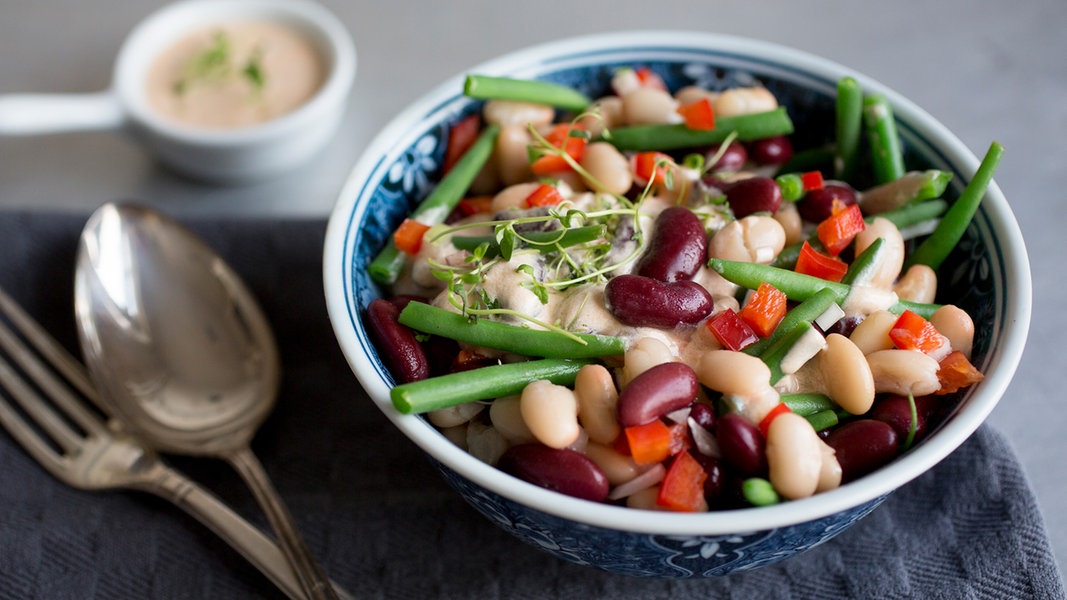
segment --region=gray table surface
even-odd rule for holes
[[[989,420],[1013,442],[1039,499],[1061,568],[1067,565],[1067,480],[1063,463],[1067,450],[1060,378],[1065,365],[1061,336],[1067,331],[1067,290],[1061,252],[1054,250],[1067,220],[1067,205],[1057,176],[1067,160],[1067,61],[1067,4],[1060,0],[963,0],[875,2],[769,0],[757,3],[745,0],[650,2],[646,0],[506,2],[382,2],[323,0],[348,26],[360,53],[357,82],[343,127],[326,151],[311,164],[270,184],[220,188],[187,181],[160,168],[133,143],[112,133],[78,133],[35,138],[0,139],[0,208],[34,208],[87,214],[108,200],[134,198],[177,215],[278,216],[322,218],[329,214],[343,180],[365,144],[400,109],[443,80],[504,52],[562,37],[594,32],[647,28],[689,29],[744,35],[785,44],[841,62],[892,87],[945,123],[977,155],[996,139],[1008,149],[995,178],[1010,202],[1028,243],[1034,284],[1033,324],[1024,358],[1006,395]],[[127,31],[162,3],[138,0],[0,0],[0,94],[31,92],[92,92],[109,86],[112,62]]]

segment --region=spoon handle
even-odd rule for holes
[[[228,461],[243,478],[264,511],[268,521],[278,537],[278,544],[285,555],[301,583],[307,598],[337,600],[338,596],[322,569],[312,555],[304,539],[296,527],[293,517],[282,501],[258,459],[247,445],[227,455]]]
[[[180,472],[160,462],[154,467],[155,476],[143,486],[143,490],[170,501],[190,514],[238,551],[293,600],[301,600],[306,597],[304,590],[289,562],[274,541],[238,514],[213,494]],[[349,597],[342,589],[337,592],[343,598]]]

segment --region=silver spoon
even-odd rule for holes
[[[312,555],[263,468],[249,447],[256,430],[274,407],[280,370],[276,343],[261,310],[236,273],[202,241],[177,222],[147,208],[130,205],[105,204],[85,224],[78,250],[75,284],[75,307],[82,349],[93,379],[109,398],[118,417],[128,423],[140,437],[160,450],[180,454],[222,457],[232,465],[248,484],[278,537],[279,543],[309,598],[337,598],[336,593]]]

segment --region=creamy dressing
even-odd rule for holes
[[[144,89],[149,106],[162,116],[183,124],[212,129],[227,129],[251,126],[271,120],[291,112],[309,101],[323,85],[327,74],[327,66],[323,56],[311,42],[291,27],[272,21],[241,21],[222,23],[196,31],[176,41],[154,60],[147,76]]]

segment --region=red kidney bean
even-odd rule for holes
[[[732,141],[726,148],[722,155],[713,163],[709,166],[709,171],[713,172],[730,171],[740,171],[748,160],[748,153],[744,145],[736,141]],[[715,156],[721,149],[721,143],[713,146],[706,152],[706,156],[709,160]]]
[[[647,424],[670,412],[689,406],[695,398],[699,390],[699,384],[694,369],[683,363],[672,362],[656,365],[641,373],[629,382],[619,395],[617,403],[618,422],[621,426],[628,427]]]
[[[609,483],[606,476],[593,461],[581,453],[568,449],[556,449],[535,443],[512,446],[505,452],[498,463],[498,467],[503,471],[535,485],[575,497],[599,502],[605,499],[609,491]]]
[[[907,397],[896,395],[888,395],[877,400],[868,414],[870,418],[887,423],[895,430],[899,441],[903,444],[910,432],[912,419],[910,402]],[[928,396],[920,396],[915,398],[916,414],[917,418],[913,443],[918,441],[924,437],[928,429],[928,420],[939,406],[941,400]]]
[[[383,361],[397,379],[402,382],[411,382],[427,378],[429,374],[429,365],[425,352],[411,329],[399,323],[397,319],[400,311],[395,304],[387,300],[379,298],[371,301],[367,307],[366,320],[369,332],[376,342],[376,347]]]
[[[896,456],[898,449],[898,436],[893,427],[884,422],[872,419],[863,419],[847,423],[831,431],[825,441],[835,450],[837,459],[842,469],[842,482],[852,481],[881,467],[888,463]]]
[[[637,264],[635,271],[639,275],[670,283],[675,281],[691,279],[707,259],[707,234],[699,218],[687,208],[679,206],[672,206],[662,211],[656,220],[656,224],[647,249]]]
[[[739,219],[757,212],[768,212],[772,214],[778,211],[782,201],[781,190],[776,182],[768,177],[753,177],[743,179],[729,185],[726,190],[727,200],[735,217]]]
[[[666,283],[638,275],[627,274],[614,277],[608,283],[605,290],[609,310],[621,323],[632,326],[646,326],[669,329],[685,324],[694,324],[708,316],[715,305],[710,294],[699,284],[689,281]]]
[[[720,460],[716,458],[703,455],[697,452],[692,454],[703,467],[707,476],[704,485],[704,493],[706,501],[710,504],[716,500],[723,491],[725,475]]]
[[[764,475],[767,471],[767,464],[765,450],[765,440],[758,428],[743,417],[735,413],[720,415],[716,422],[715,429],[716,437],[722,453],[722,458],[727,465],[743,476],[749,477]]]
[[[763,165],[779,165],[784,163],[793,157],[793,148],[791,142],[787,136],[776,136],[747,143],[747,149],[749,157],[758,164]]]
[[[857,202],[857,193],[848,183],[832,180],[824,183],[824,188],[808,191],[798,203],[798,210],[803,219],[813,223],[819,223],[831,215],[835,198],[847,206]]]
[[[692,405],[689,416],[694,419],[699,426],[712,431],[715,420],[715,414],[713,409],[708,404],[697,402]]]

